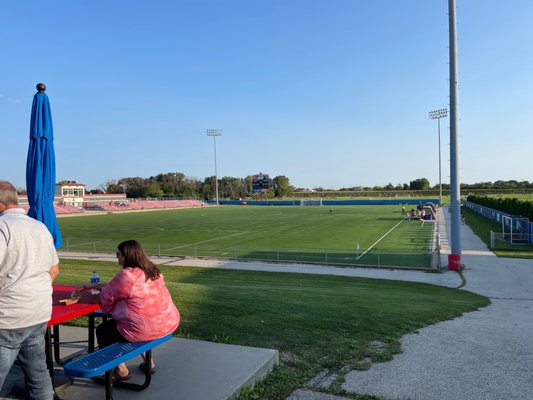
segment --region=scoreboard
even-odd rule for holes
[[[252,181],[252,189],[254,193],[265,193],[269,192],[271,185],[271,181],[268,174],[264,174],[260,173],[261,174],[254,175]]]

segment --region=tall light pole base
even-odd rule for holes
[[[461,255],[459,254],[449,254],[448,257],[448,269],[453,271],[457,271],[461,269]]]

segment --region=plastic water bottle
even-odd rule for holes
[[[93,284],[97,284],[100,282],[100,278],[99,275],[96,270],[93,270],[90,281],[92,285]],[[90,290],[91,294],[93,294],[94,295],[99,293],[99,290],[94,288]]]
[[[93,270],[91,277],[90,282],[94,284],[94,283],[98,283],[100,282],[100,278],[99,275],[96,270]]]

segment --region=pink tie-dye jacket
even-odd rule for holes
[[[172,332],[178,327],[180,320],[179,312],[173,303],[162,274],[155,281],[147,280],[143,271],[139,268],[124,268],[108,283],[103,287],[100,294],[101,306],[104,313],[110,313],[117,322],[118,331],[128,340],[133,342],[151,340],[162,337]]]

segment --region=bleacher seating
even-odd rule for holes
[[[81,213],[84,211],[72,205],[60,204],[54,204],[54,209],[56,214],[66,214]]]
[[[96,206],[102,210],[111,212],[122,211],[142,210],[163,209],[170,209],[188,207],[202,207],[206,204],[198,200],[130,200],[128,201],[97,203]]]
[[[66,214],[81,213],[84,211],[83,210],[71,205],[65,205],[53,204],[54,210],[56,214]],[[29,210],[30,206],[28,205],[20,205],[20,207],[24,209],[27,213]]]
[[[171,209],[190,207],[202,207],[206,205],[204,202],[197,200],[140,200],[132,199],[110,202],[106,202],[96,203],[90,207],[90,209],[103,211],[114,212],[142,210]],[[82,213],[86,211],[84,209],[80,209],[75,206],[55,203],[53,204],[56,215]],[[29,209],[29,205],[20,205],[27,213]]]

